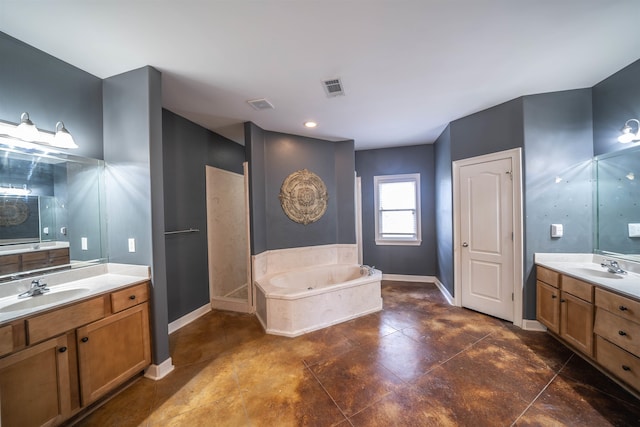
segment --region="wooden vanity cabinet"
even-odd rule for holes
[[[0,275],[2,275],[52,267],[66,265],[70,263],[70,255],[69,248],[59,248],[55,249],[30,251],[18,254],[4,255],[0,255]]]
[[[593,285],[542,267],[537,266],[536,270],[537,276],[537,319],[551,331],[556,334],[575,349],[590,357],[593,357],[593,324],[594,320],[593,295],[594,289]]]
[[[604,289],[596,289],[595,299],[596,303],[596,318],[595,323],[596,345],[596,361],[616,377],[635,389],[640,391],[640,302]]]
[[[71,393],[68,342],[68,335],[62,335],[0,359],[0,406],[1,410],[0,425],[7,427],[17,426],[24,427],[57,425],[69,417],[71,412]]]
[[[148,310],[148,304],[146,302],[78,329],[77,331],[81,397],[83,405],[88,405],[147,366],[151,364]]]
[[[0,326],[0,399],[1,427],[53,426],[60,424],[135,375],[151,363],[149,321],[149,282],[139,284],[72,304]]]

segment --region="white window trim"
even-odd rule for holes
[[[417,246],[421,245],[421,209],[420,173],[412,174],[388,175],[374,176],[374,207],[375,239],[376,245],[390,245]],[[404,239],[398,238],[384,238],[380,236],[379,227],[380,217],[378,188],[380,182],[392,182],[409,181],[411,180],[416,183],[416,230],[417,233],[416,238],[408,238]]]

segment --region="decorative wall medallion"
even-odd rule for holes
[[[0,226],[16,226],[21,224],[26,221],[29,215],[29,206],[25,203],[19,200],[11,199],[4,199],[0,199]]]
[[[328,196],[325,184],[320,177],[306,169],[302,169],[289,175],[284,181],[282,185],[279,197],[282,208],[287,216],[294,221],[306,225],[319,220],[324,214],[327,208]]]

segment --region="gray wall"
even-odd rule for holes
[[[22,112],[28,112],[32,121],[39,129],[53,132],[57,122],[62,120],[80,148],[68,151],[75,155],[99,159],[103,159],[102,110],[102,80],[92,75],[28,45],[0,31],[0,120],[15,123],[19,123]]]
[[[161,363],[169,357],[167,324],[168,320],[166,275],[165,262],[163,179],[162,164],[162,113],[160,101],[161,89],[161,73],[150,67],[146,67],[115,76],[104,80],[104,158],[107,163],[106,190],[109,256],[110,262],[150,265],[152,272],[152,309],[151,318],[153,337],[152,341],[154,363]],[[127,238],[136,238],[136,253],[128,252]]]
[[[363,262],[369,265],[374,265],[386,274],[433,276],[436,272],[436,243],[435,220],[434,145],[421,145],[406,147],[356,151],[356,172],[361,178],[362,196]],[[375,245],[375,237],[374,176],[381,175],[410,174],[408,173],[420,173],[421,205],[421,220],[422,242],[420,246]]]
[[[591,89],[582,89],[529,96],[523,97],[524,115],[524,143],[525,241],[524,268],[525,285],[524,298],[524,319],[536,319],[535,272],[533,268],[534,252],[590,252],[593,247],[592,163],[593,149]],[[553,222],[563,224],[564,232],[563,238],[550,238],[550,226]],[[562,179],[556,184],[556,177]]]
[[[617,141],[621,128],[628,119],[640,119],[640,59],[592,87],[593,95],[593,110],[594,154],[599,155],[628,148],[632,144],[622,144]],[[633,124],[633,131],[637,129]]]
[[[355,243],[355,227],[354,200],[354,160],[353,141],[332,142],[311,138],[262,130],[254,124],[247,124],[245,138],[250,164],[252,231],[252,253],[256,254],[269,250],[340,243]],[[305,168],[318,175],[326,185],[329,197],[327,209],[324,215],[316,222],[306,225],[299,224],[289,219],[283,211],[278,197],[282,183],[289,174]]]
[[[163,136],[164,200],[165,227],[167,231],[193,228],[200,229],[198,233],[166,235],[166,260],[168,303],[168,317],[171,322],[209,303],[206,192],[206,165],[242,174],[245,151],[244,147],[202,127],[168,110],[163,110],[162,119]]]
[[[437,263],[436,276],[452,296],[454,291],[453,249],[453,204],[452,181],[451,142],[450,126],[447,126],[434,144],[435,156],[435,198]]]

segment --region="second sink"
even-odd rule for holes
[[[38,307],[49,304],[63,301],[67,299],[77,298],[89,293],[91,289],[85,288],[77,288],[75,289],[69,289],[56,292],[55,291],[42,295],[31,297],[0,307],[0,313],[5,313]]]

